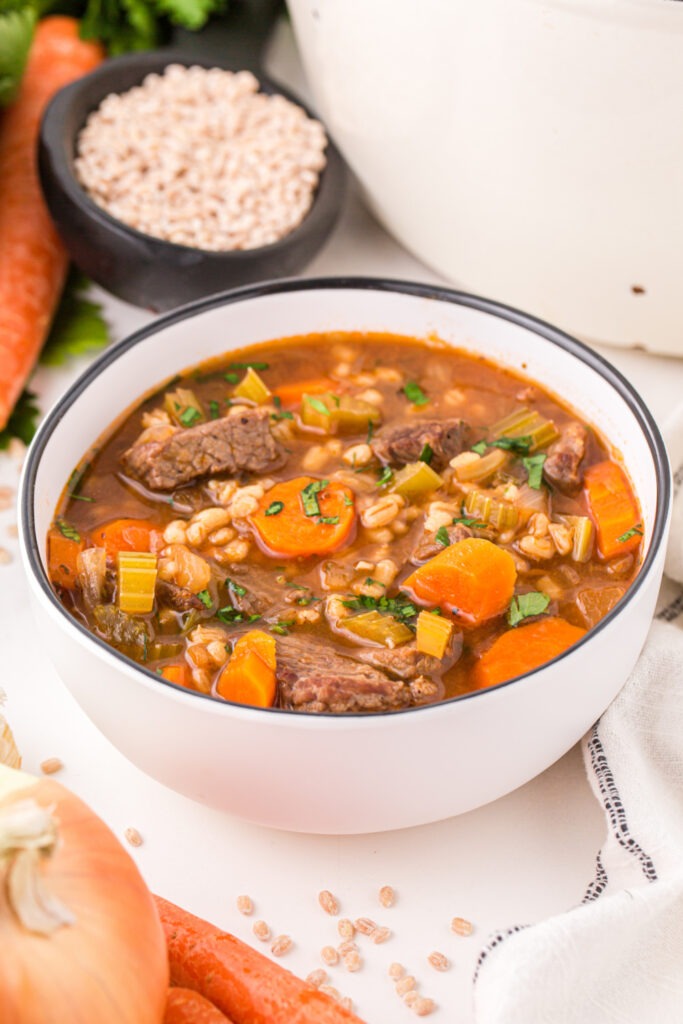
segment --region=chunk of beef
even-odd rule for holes
[[[383,463],[403,465],[417,461],[426,445],[430,446],[433,454],[430,464],[435,470],[443,469],[451,459],[462,451],[468,441],[470,430],[469,426],[464,420],[452,418],[443,420],[420,421],[392,428],[379,433],[371,445],[374,454]]]
[[[286,609],[307,591],[286,587],[284,583],[278,582],[271,570],[254,565],[234,565],[229,571],[229,578],[233,585],[228,584],[227,589],[232,606],[246,615],[258,615],[270,619],[282,617]]]
[[[268,410],[247,408],[238,414],[206,422],[190,428],[177,430],[162,440],[154,440],[134,445],[120,456],[125,471],[142,480],[149,489],[155,491],[169,491],[207,476],[225,473],[231,475],[241,472],[266,473],[283,465],[286,457],[284,446],[272,435]]]
[[[420,565],[444,551],[444,546],[436,540],[436,532],[425,532],[412,553],[410,561],[415,565]],[[451,545],[474,535],[472,530],[462,524],[454,524],[445,528]]]
[[[563,431],[560,438],[551,448],[543,467],[543,474],[547,482],[566,494],[575,493],[582,486],[583,476],[579,469],[580,464],[584,457],[586,448],[587,434],[586,429],[580,424],[575,422],[568,425]]]
[[[286,708],[310,712],[384,712],[406,707],[414,701],[410,689],[401,679],[392,679],[384,672],[348,657],[336,653],[325,644],[308,637],[304,638],[290,636],[277,639],[277,677],[279,685],[281,705]]]
[[[453,666],[462,653],[463,638],[461,633],[454,633],[446,655],[441,659],[418,651],[414,644],[407,644],[392,649],[386,648],[375,648],[365,649],[360,655],[362,660],[386,672],[393,677],[408,681],[423,676],[437,678]]]
[[[205,608],[204,604],[193,592],[170,581],[157,578],[155,591],[158,604],[182,613],[192,610],[201,610]]]

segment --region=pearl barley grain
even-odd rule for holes
[[[325,160],[327,141],[322,125],[281,95],[259,93],[259,83],[251,73],[170,64],[162,74],[147,75],[142,84],[123,93],[108,95],[89,117],[78,138],[75,169],[78,180],[93,200],[116,219],[152,237],[207,251],[245,250],[271,244],[295,229],[308,214]]]
[[[471,935],[474,929],[471,922],[461,917],[453,917],[451,924],[451,929],[455,934],[466,937]]]
[[[251,915],[253,913],[254,907],[252,899],[247,895],[239,895],[236,902],[238,911],[245,916]]]

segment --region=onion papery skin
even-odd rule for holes
[[[34,799],[42,808],[49,808],[57,820],[60,840],[52,855],[43,857],[40,872],[49,891],[74,914],[75,924],[62,926],[47,937],[25,930],[9,904],[5,885],[0,886],[0,1023],[5,1024],[160,1024],[163,1018],[168,982],[168,963],[164,935],[151,894],[134,862],[108,827],[85,804],[64,787],[50,779],[37,779],[0,765],[0,813],[16,802]]]

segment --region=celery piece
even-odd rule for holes
[[[498,422],[492,427],[490,432],[493,437],[507,437],[511,438],[527,436],[532,440],[528,449],[530,453],[548,445],[559,437],[559,432],[553,422],[544,418],[541,414],[526,407],[522,407]]]
[[[194,426],[205,419],[201,404],[192,390],[184,388],[179,388],[174,391],[167,392],[164,399],[165,410],[173,421],[179,426],[188,427]]]
[[[391,490],[408,499],[425,495],[436,490],[444,484],[443,478],[424,461],[420,461],[413,463],[409,463],[395,473]]]
[[[565,516],[564,521],[573,528],[573,542],[572,559],[578,562],[585,563],[590,559],[593,551],[595,530],[591,518],[580,516]]]
[[[490,478],[506,464],[509,458],[508,453],[498,448],[494,448],[476,461],[468,462],[461,465],[456,465],[455,472],[457,479],[461,482],[482,482]]]
[[[514,505],[476,490],[472,490],[467,495],[465,502],[465,508],[468,514],[473,516],[500,531],[511,529],[518,525],[520,518],[518,509]]]
[[[271,397],[271,392],[257,372],[250,365],[240,383],[234,389],[233,395],[253,401],[258,405],[266,403]]]
[[[329,434],[344,433],[367,432],[369,424],[377,424],[381,418],[380,410],[372,404],[348,395],[339,396],[331,392],[314,395],[303,394],[301,418],[304,425],[316,427]]]
[[[454,627],[452,622],[443,616],[436,615],[427,611],[421,611],[417,619],[416,641],[417,651],[442,659],[445,654],[452,636]]]
[[[132,614],[147,614],[153,610],[157,572],[157,555],[147,552],[134,552],[120,551],[117,556],[118,578],[118,606],[120,610]]]
[[[340,620],[338,628],[350,633],[356,637],[392,648],[411,639],[413,634],[409,627],[403,623],[399,622],[391,615],[384,615],[375,610]]]

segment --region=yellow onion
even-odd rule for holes
[[[161,1024],[169,979],[165,940],[153,900],[133,860],[106,825],[74,794],[49,778],[39,779],[0,763],[0,1022],[10,1024]]]

